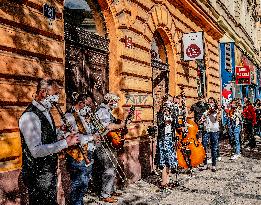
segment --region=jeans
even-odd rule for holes
[[[248,146],[251,148],[255,148],[256,146],[256,141],[254,135],[254,125],[253,127],[252,122],[245,122],[244,124],[245,134],[246,132],[246,137],[249,142],[248,141]]]
[[[207,163],[207,147],[209,139],[210,139],[211,147],[212,166],[216,166],[217,154],[218,150],[219,136],[219,132],[207,132],[203,137],[203,146],[206,152],[206,156],[204,162],[205,166]]]
[[[232,142],[234,142],[233,145],[234,143],[235,154],[240,154],[240,138],[241,126],[239,125],[235,126],[230,126],[229,129],[229,136]]]
[[[67,156],[67,167],[70,174],[71,184],[70,201],[71,205],[84,205],[83,200],[84,195],[87,191],[88,187],[88,185],[92,172],[92,165],[86,167],[86,164],[84,160],[80,162],[77,161],[70,156]],[[93,153],[89,152],[88,155],[88,159],[91,159]]]

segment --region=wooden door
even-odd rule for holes
[[[65,66],[65,83],[67,99],[67,103],[70,103],[71,99],[72,92],[85,93],[92,94],[95,100],[98,104],[103,100],[103,97],[108,90],[108,52],[109,54],[108,46],[109,42],[107,38],[98,35],[94,33],[90,32],[85,28],[81,27],[78,27],[65,23]]]

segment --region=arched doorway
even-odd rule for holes
[[[169,90],[169,68],[168,61],[167,52],[163,39],[158,31],[156,31],[153,36],[152,42],[151,53],[151,60],[153,80],[152,86],[153,92],[153,97],[154,117],[154,121],[156,124],[157,117],[156,119],[156,115],[159,110],[161,104],[162,98],[164,95],[168,94]]]
[[[104,94],[108,91],[108,69],[109,41],[107,37],[107,32],[105,21],[101,9],[97,0],[65,0],[64,12],[65,46],[65,84],[67,100],[67,104],[70,104],[71,100],[71,96],[73,92],[86,93],[92,95],[95,101],[99,104],[103,99]]]

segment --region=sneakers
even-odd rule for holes
[[[218,171],[217,170],[215,166],[212,166],[212,167],[211,171],[214,172]]]
[[[220,161],[223,159],[220,157],[218,157],[217,160]]]
[[[201,167],[200,166],[199,171],[203,171],[208,169],[208,165],[205,165]]]
[[[237,159],[242,155],[238,154],[233,154],[235,155],[231,156],[230,160],[235,160]]]

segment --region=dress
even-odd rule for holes
[[[162,169],[166,166],[172,169],[176,168],[177,164],[177,158],[175,148],[174,137],[175,139],[175,128],[179,127],[177,120],[177,116],[173,114],[169,116],[167,116],[160,110],[157,117],[158,119],[158,137],[156,150],[155,163],[160,169]]]

